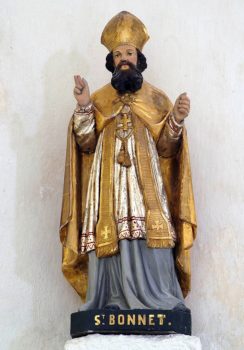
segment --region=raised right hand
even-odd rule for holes
[[[77,76],[74,76],[75,86],[74,91],[74,95],[78,103],[81,107],[83,107],[87,106],[90,102],[90,96],[89,87],[87,82],[83,77],[82,79],[79,75],[75,75]]]

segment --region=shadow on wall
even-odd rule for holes
[[[30,86],[30,109],[32,105],[31,90],[38,84],[44,84],[43,116],[38,123],[37,132],[30,137],[25,135],[25,126],[18,115],[14,115],[15,121],[10,128],[12,148],[16,151],[17,182],[15,230],[16,274],[19,278],[31,285],[32,291],[32,300],[28,302],[28,306],[32,305],[32,318],[30,326],[11,343],[11,350],[32,349],[38,350],[51,349],[61,349],[69,336],[69,321],[70,313],[77,310],[81,300],[66,282],[61,272],[61,246],[58,233],[61,206],[67,129],[69,119],[72,113],[71,107],[73,83],[72,76],[82,67],[84,74],[87,70],[87,63],[85,57],[80,57],[79,53],[74,51],[69,54],[60,51],[49,59],[43,71],[43,80]],[[33,123],[35,123],[35,110],[33,110]],[[26,302],[23,300],[23,309]]]

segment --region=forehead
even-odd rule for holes
[[[121,45],[117,47],[113,50],[113,53],[119,52],[132,51],[136,51],[136,49],[133,45],[125,44],[123,45]]]

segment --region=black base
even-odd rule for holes
[[[100,309],[96,310],[82,311],[71,314],[71,337],[75,338],[94,333],[109,334],[172,334],[176,333],[188,335],[191,335],[191,313],[189,309],[183,310],[156,310],[144,309],[122,310]]]

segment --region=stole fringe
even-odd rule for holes
[[[96,256],[99,258],[111,256],[117,254],[119,251],[118,243],[112,242],[104,244],[106,245],[98,246],[96,248]]]
[[[175,247],[175,243],[173,239],[172,238],[168,239],[162,238],[163,239],[152,238],[148,237],[147,240],[147,246],[150,248],[173,248]]]

